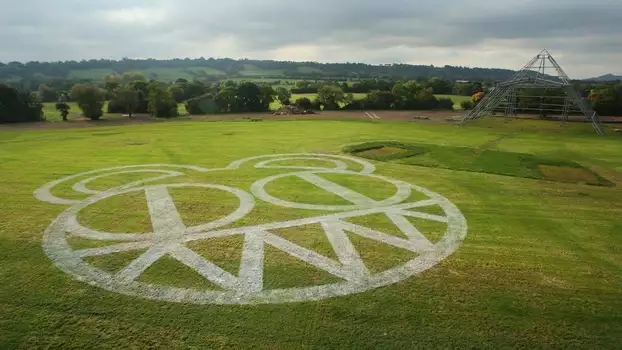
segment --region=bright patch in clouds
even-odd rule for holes
[[[138,24],[150,24],[155,22],[159,22],[165,19],[166,15],[162,9],[152,8],[129,8],[125,9],[111,10],[105,12],[105,17],[108,21],[115,22]]]

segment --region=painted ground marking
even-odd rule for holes
[[[286,154],[254,157],[237,161],[224,168],[209,169],[185,165],[140,165],[101,169],[65,177],[47,184],[36,190],[34,195],[42,201],[70,206],[53,221],[45,231],[43,243],[45,252],[58,267],[78,280],[111,291],[147,299],[200,304],[249,304],[294,302],[316,300],[362,292],[395,283],[430,268],[457,250],[467,233],[467,223],[459,209],[444,197],[431,191],[405,182],[374,174],[375,168],[371,163],[344,156],[316,154]],[[83,209],[105,199],[137,191],[144,192],[153,231],[148,233],[117,233],[101,232],[82,226],[76,216]],[[263,289],[264,249],[267,244],[338,278],[341,282],[295,288]],[[235,195],[240,205],[231,213],[215,221],[192,227],[185,226],[168,189],[185,187],[217,189]],[[175,168],[199,172],[232,171],[253,160],[258,162],[253,167],[280,169],[290,172],[259,179],[250,188],[252,194],[240,189],[214,184],[181,183],[149,185],[150,182],[184,176],[183,172],[166,169]],[[222,288],[222,290],[198,290],[153,284],[137,281],[143,272],[164,256],[168,256],[191,268],[206,279]],[[348,201],[352,205],[322,205],[284,201],[267,193],[265,184],[289,176],[294,176]],[[379,273],[371,273],[350,239],[348,233],[357,235],[416,253],[416,257],[404,264]],[[236,275],[226,271],[187,247],[187,243],[206,239],[242,235],[244,239],[239,270]],[[300,219],[233,228],[223,228],[252,212],[256,198],[280,207],[330,211],[334,213]],[[271,232],[278,229],[299,228],[315,224],[321,225],[337,259],[333,259],[291,242]],[[324,174],[354,175],[377,179],[391,183],[397,190],[391,198],[376,200],[324,178]],[[147,250],[116,273],[109,273],[85,263],[84,258],[138,250]],[[136,181],[103,191],[95,191],[88,188],[88,183],[102,177],[137,172],[150,172],[159,176]],[[370,215],[384,213],[407,238],[402,238],[349,222],[345,219]],[[437,243],[432,243],[406,217],[413,217],[447,224],[447,232]],[[55,185],[90,175],[73,186],[73,190],[91,196],[82,200],[71,200],[54,196],[51,191]],[[111,241],[110,245],[104,247],[75,250],[70,247],[66,238],[68,234],[98,241]],[[290,160],[321,160],[331,164],[333,168],[277,165]],[[417,211],[417,208],[439,205],[446,215],[435,215]],[[406,202],[413,190],[423,193],[429,199],[413,202]],[[348,171],[348,163],[363,167],[360,171]]]

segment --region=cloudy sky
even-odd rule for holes
[[[609,73],[622,74],[622,0],[442,0],[319,0],[298,2],[289,0],[22,0],[13,1],[0,12],[0,62],[25,61],[75,60],[95,58],[132,58],[221,57],[332,62],[401,63],[490,67],[518,69],[543,48],[547,48],[572,78],[582,78]]]

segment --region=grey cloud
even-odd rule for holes
[[[304,52],[284,51],[284,47],[310,47],[308,59],[327,61],[335,59],[379,63],[389,60],[422,64],[448,64],[501,66],[512,69],[544,47],[548,47],[572,65],[571,71],[584,75],[610,72],[621,73],[622,39],[618,34],[622,28],[622,0],[549,0],[532,1],[486,0],[467,2],[458,0],[432,1],[395,0],[373,1],[347,0],[319,0],[299,4],[286,0],[231,0],[218,2],[195,0],[180,1],[162,0],[91,1],[65,0],[54,1],[54,7],[44,0],[25,0],[4,8],[0,15],[0,61],[19,60],[48,60],[94,58],[147,57],[161,58],[194,56],[239,57],[266,57],[282,59],[305,59]],[[515,53],[521,57],[483,62],[478,50]],[[272,57],[277,53],[287,52],[293,57]],[[599,65],[587,64],[599,60]]]

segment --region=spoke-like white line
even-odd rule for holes
[[[359,205],[373,205],[377,203],[377,202],[357,192],[333,182],[311,173],[302,173],[297,176],[313,184],[326,191],[334,194],[352,203]]]
[[[75,251],[75,254],[82,258],[83,257],[105,255],[116,253],[143,249],[148,248],[152,246],[152,242],[147,241],[145,242],[138,242],[124,243],[107,246],[103,247],[87,249],[79,250]]]
[[[361,276],[361,277],[370,275],[370,273],[356,249],[345,232],[339,224],[339,222],[323,222],[322,226],[339,260],[344,266],[347,269],[354,275]]]
[[[185,226],[176,208],[173,200],[170,195],[166,186],[154,186],[146,188],[145,193],[149,211],[155,236],[172,239],[170,238],[179,237],[185,234]]]
[[[431,199],[417,202],[407,203],[387,207],[373,208],[333,214],[281,222],[276,222],[251,226],[196,233],[192,232],[184,237],[184,241],[187,242],[209,238],[233,235],[241,234],[245,234],[246,232],[258,230],[263,231],[271,231],[271,230],[309,225],[327,221],[332,221],[380,213],[384,213],[390,211],[430,206],[438,204],[437,200]]]
[[[264,239],[266,232],[262,231],[251,231],[245,235],[245,238],[240,266],[238,284],[238,290],[243,293],[256,293],[263,290],[264,247]]]
[[[137,278],[154,263],[167,253],[167,251],[164,247],[160,246],[155,246],[150,249],[134,260],[128,265],[116,274],[115,279],[121,282],[129,283],[133,281]]]
[[[386,214],[391,221],[404,233],[417,248],[421,252],[425,252],[429,251],[433,249],[433,245],[414,225],[398,212],[394,212],[388,211]]]
[[[308,249],[304,248],[273,234],[267,233],[265,236],[265,242],[286,253],[292,256],[310,264],[335,276],[350,281],[361,282],[360,277],[343,268],[343,266],[335,261]]]
[[[398,212],[400,213],[399,214],[406,216],[417,218],[445,223],[449,222],[448,221],[448,217],[442,216],[431,214],[419,212],[415,212],[406,210],[402,210]]]
[[[238,285],[238,279],[233,275],[214,264],[206,260],[201,256],[192,250],[182,245],[178,245],[170,250],[169,254],[174,258],[191,268],[208,280],[226,289],[235,289]]]
[[[351,232],[363,237],[367,238],[400,248],[415,252],[418,252],[418,247],[410,241],[399,238],[395,236],[376,231],[365,227],[353,224],[343,221],[339,222],[339,224],[343,229]]]

